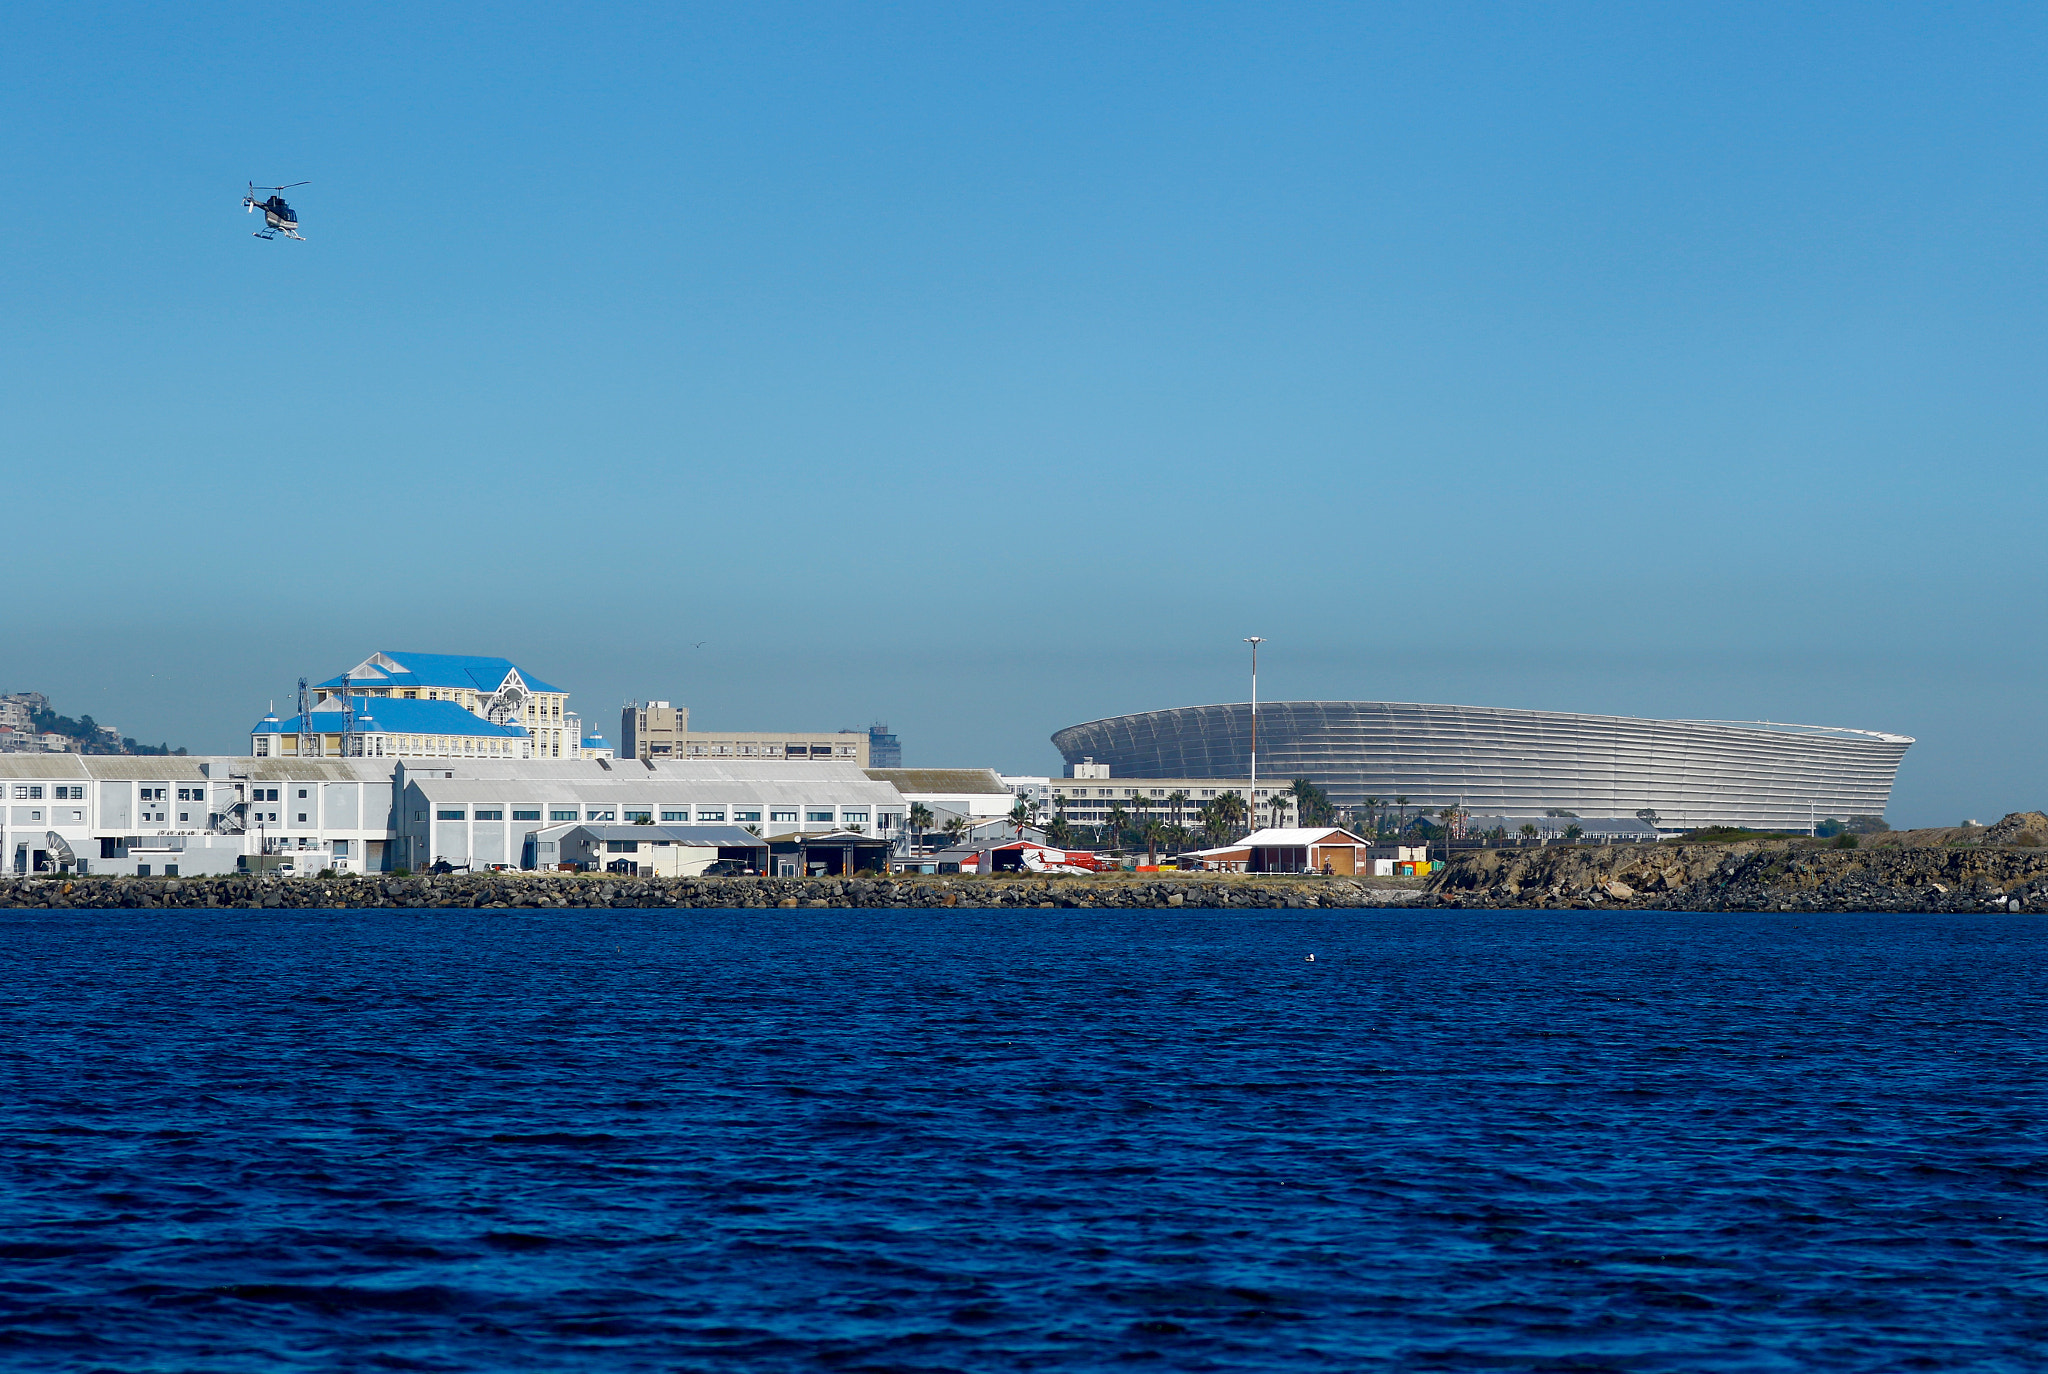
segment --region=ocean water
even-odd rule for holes
[[[2048,1365],[2048,923],[2037,918],[1484,912],[638,911],[0,913],[0,1367],[54,1371],[429,1370],[2038,1370]]]

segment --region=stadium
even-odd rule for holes
[[[1883,815],[1910,736],[1849,728],[1756,722],[1668,720],[1465,706],[1351,701],[1261,703],[1257,709],[1258,777],[1282,783],[1305,776],[1324,788],[1342,809],[1405,796],[1413,806],[1461,805],[1470,814],[1524,816],[1559,811],[1585,816],[1630,817],[1649,809],[1663,831],[1717,824],[1802,832],[1818,820]],[[1070,765],[1089,758],[1121,777],[1245,777],[1251,773],[1252,707],[1243,703],[1167,709],[1106,718],[1061,729],[1051,739]]]

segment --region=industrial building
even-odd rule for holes
[[[0,865],[13,874],[60,871],[178,877],[243,870],[299,874],[424,869],[438,860],[469,868],[527,865],[527,840],[537,830],[565,823],[743,826],[765,836],[852,833],[891,838],[902,830],[907,804],[895,790],[848,764],[562,761],[460,758],[275,758],[0,754]]]
[[[0,755],[0,782],[7,800],[0,810],[0,867],[10,874],[65,871],[152,876],[184,876],[267,868],[279,871],[376,871],[386,866],[386,847],[393,834],[392,765],[376,761],[162,756]]]
[[[561,824],[544,828],[531,834],[520,867],[546,869],[570,868],[645,877],[698,877],[718,866],[730,872],[767,873],[769,843],[742,827],[727,825],[686,826]]]
[[[395,781],[398,791],[393,864],[419,869],[440,861],[473,868],[523,866],[527,838],[547,826],[573,822],[598,824],[739,825],[763,835],[850,829],[891,838],[902,829],[907,806],[900,794],[847,764],[762,761],[746,763],[688,760],[661,762],[622,759],[569,762],[500,763],[481,760],[463,767],[401,764]]]
[[[1913,741],[1909,736],[1867,730],[1759,722],[1665,720],[1465,706],[1347,701],[1262,703],[1256,708],[1259,783],[1309,777],[1342,809],[1403,797],[1415,806],[1459,805],[1471,813],[1517,815],[1564,811],[1608,818],[1651,812],[1662,831],[1721,824],[1787,831],[1806,830],[1820,819],[1883,815],[1901,758]],[[1243,703],[1167,709],[1096,720],[1057,731],[1052,740],[1071,764],[1092,757],[1125,779],[1251,778],[1253,709]]]

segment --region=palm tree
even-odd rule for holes
[[[1007,816],[1015,829],[1017,837],[1021,838],[1023,831],[1032,821],[1034,809],[1031,803],[1020,795]]]
[[[1121,848],[1123,834],[1131,819],[1120,801],[1113,801],[1105,819],[1105,828],[1109,834],[1108,848]]]
[[[1224,791],[1211,801],[1204,804],[1205,827],[1213,844],[1229,843],[1243,834],[1249,808],[1243,796],[1234,791]]]
[[[1289,788],[1299,825],[1322,826],[1334,823],[1335,812],[1326,791],[1305,776],[1293,780]]]
[[[1440,809],[1437,814],[1443,825],[1444,857],[1447,863],[1451,856],[1451,842],[1458,825],[1464,814],[1459,805],[1453,804]]]
[[[1184,825],[1186,808],[1191,796],[1184,790],[1174,790],[1166,799],[1171,820],[1174,825],[1179,826]]]
[[[956,815],[949,818],[943,828],[943,832],[957,845],[962,839],[970,827],[968,821],[964,818]]]
[[[1526,842],[1537,838],[1539,834],[1537,827],[1532,823],[1524,823],[1519,829],[1519,833]]]
[[[1046,828],[1047,839],[1051,844],[1063,848],[1068,846],[1072,837],[1072,828],[1063,813],[1056,815]]]
[[[1167,826],[1156,817],[1149,817],[1143,820],[1140,829],[1142,837],[1147,846],[1148,858],[1148,865],[1157,866],[1159,842],[1165,837]]]
[[[1584,831],[1580,825],[1575,822],[1566,827],[1563,833],[1563,837],[1567,843],[1574,843],[1583,837]]]
[[[933,813],[927,805],[921,801],[912,803],[907,814],[907,823],[912,832],[917,850],[922,851],[924,834],[932,825],[935,818]]]
[[[1268,802],[1270,825],[1276,829],[1284,828],[1287,819],[1286,812],[1292,799],[1289,793],[1282,791],[1273,794]]]
[[[1190,836],[1186,827],[1177,823],[1167,825],[1164,837],[1167,846],[1177,857],[1185,850]]]
[[[1398,796],[1393,800],[1398,809],[1399,823],[1399,829],[1405,829],[1407,821],[1406,810],[1409,799],[1405,796]]]
[[[1368,796],[1364,802],[1367,819],[1368,833],[1375,841],[1379,836],[1380,820],[1379,811],[1384,804],[1383,800],[1375,796]]]

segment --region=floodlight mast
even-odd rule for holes
[[[1253,790],[1252,806],[1256,808],[1257,754],[1257,663],[1258,645],[1266,641],[1261,636],[1247,637],[1244,641],[1252,646],[1251,684],[1251,765],[1250,778]]]

